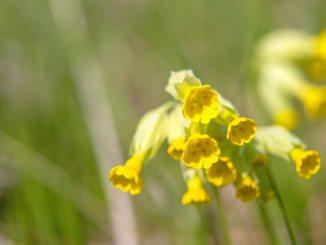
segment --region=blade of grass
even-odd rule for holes
[[[114,164],[123,162],[123,158],[113,117],[108,102],[105,83],[100,67],[97,62],[95,56],[92,52],[88,42],[90,38],[87,21],[82,4],[79,0],[72,0],[65,2],[52,1],[50,1],[56,27],[61,35],[63,43],[69,43],[71,49],[68,68],[71,72],[82,110],[97,161],[98,170],[104,192],[105,198],[108,204],[107,210],[110,214],[111,220],[113,243],[118,245],[131,244],[138,244],[135,221],[132,204],[129,196],[112,189],[108,183],[107,177],[108,171]],[[69,19],[65,20],[61,18],[62,12],[67,11],[67,7],[70,11]],[[80,27],[71,32],[71,28],[77,19]]]
[[[215,196],[216,202],[216,207],[217,219],[218,223],[221,233],[222,236],[220,236],[221,242],[221,244],[230,245],[232,244],[232,241],[230,236],[228,223],[224,212],[224,209],[220,194],[219,190],[217,188],[213,188],[214,190],[213,192]]]
[[[274,245],[278,244],[276,232],[273,226],[273,224],[271,218],[270,218],[266,209],[265,204],[260,201],[256,201],[261,220],[264,226],[269,240],[269,244]]]
[[[294,233],[292,229],[288,214],[287,213],[284,203],[275,180],[274,179],[273,175],[268,166],[266,169],[266,170],[268,178],[273,189],[276,195],[276,198],[280,208],[285,225],[287,230],[290,241],[292,245],[296,245],[297,244]]]

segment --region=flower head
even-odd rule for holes
[[[326,116],[326,87],[313,87],[306,89],[304,93],[302,98],[305,109],[308,115],[313,118],[319,117]]]
[[[263,191],[261,194],[261,196],[262,200],[266,203],[273,200],[275,197],[275,192],[271,190],[266,190],[268,191]]]
[[[187,191],[183,194],[182,199],[182,204],[185,205],[193,204],[206,203],[210,201],[211,199],[208,193],[204,187],[202,182],[200,178],[196,175],[188,180],[187,183]]]
[[[172,158],[176,160],[180,160],[181,157],[185,146],[185,140],[183,139],[177,139],[170,143],[169,148],[168,146],[167,152]]]
[[[274,120],[276,124],[284,127],[290,130],[292,130],[296,128],[298,124],[299,120],[299,118],[298,114],[295,110],[291,108],[287,108],[287,109],[282,110],[274,115]]]
[[[215,118],[218,114],[218,110],[220,103],[218,98],[218,94],[208,85],[201,86],[194,86],[189,89],[184,99],[183,108],[183,113],[186,118],[190,119],[194,122],[200,122],[204,124],[208,124],[211,119]]]
[[[142,181],[140,174],[142,167],[144,156],[143,154],[139,154],[132,157],[124,164],[126,165],[119,165],[112,168],[109,174],[109,180],[113,182],[114,187],[118,189],[123,192],[127,192],[131,194],[132,195],[136,195],[140,193],[142,189],[143,184]]]
[[[186,143],[182,154],[181,159],[187,167],[190,167],[196,169],[208,169],[212,164],[218,160],[220,154],[220,150],[216,141],[207,134],[201,134],[197,133],[188,138]]]
[[[234,144],[242,146],[244,143],[248,143],[255,137],[256,129],[256,124],[253,120],[243,117],[236,117],[228,124],[227,131],[227,139],[228,139]]]
[[[236,197],[241,200],[244,201],[250,201],[257,198],[260,194],[260,189],[257,183],[254,179],[249,176],[242,176],[240,180],[236,185]]]
[[[326,29],[319,33],[315,39],[314,46],[314,55],[321,60],[322,60],[326,61]]]
[[[316,57],[314,60],[313,58],[313,60],[308,68],[308,72],[310,76],[313,80],[320,81],[326,80],[326,57],[325,60],[320,59]]]
[[[213,164],[210,168],[206,170],[206,176],[208,181],[213,184],[217,186],[223,186],[228,184],[232,182],[236,179],[237,173],[236,169],[231,161],[228,157],[220,157],[217,162],[213,163]]]
[[[320,170],[321,161],[320,156],[318,152],[313,150],[304,150],[299,148],[295,148],[295,149],[291,151],[290,156],[294,163],[297,172],[300,177],[305,179],[309,179],[314,175]]]
[[[268,158],[266,154],[257,154],[253,155],[253,156],[251,160],[251,164],[255,167],[262,167],[266,166],[268,162]]]

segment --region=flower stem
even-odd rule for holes
[[[223,207],[222,202],[218,188],[214,188],[214,192],[216,199],[216,203],[217,203],[216,207],[218,222],[219,227],[222,235],[222,239],[221,243],[226,245],[230,245],[232,244],[229,232],[229,229],[226,217],[224,211]]]
[[[207,222],[205,210],[201,207],[198,207],[198,211],[200,218],[200,222],[199,226],[197,230],[198,232],[196,236],[198,240],[196,241],[200,244],[206,244],[207,242]]]
[[[271,170],[267,166],[266,171],[267,175],[271,185],[276,195],[276,198],[280,208],[285,225],[287,230],[290,241],[292,245],[296,245],[297,244],[294,233],[292,229],[288,215],[286,211],[285,206],[284,204],[278,188],[276,182],[274,178]]]
[[[269,240],[269,244],[271,245],[275,245],[278,244],[277,240],[277,236],[271,220],[271,219],[268,214],[266,209],[265,204],[260,201],[256,201],[257,204],[260,216],[266,231],[267,236]]]

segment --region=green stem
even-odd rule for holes
[[[264,226],[269,240],[269,244],[274,245],[278,244],[277,241],[277,236],[271,220],[270,217],[267,212],[265,205],[260,201],[256,201],[257,204],[260,216]]]
[[[207,229],[208,229],[206,212],[204,211],[207,211],[202,208],[204,207],[198,207],[198,212],[200,216],[200,225],[197,230],[198,231],[197,236],[198,241],[197,239],[198,244],[206,244],[207,242]]]
[[[288,215],[286,211],[285,206],[282,199],[278,188],[276,182],[270,169],[267,166],[266,171],[267,175],[271,185],[276,195],[276,198],[279,205],[286,228],[292,245],[296,245],[297,244],[294,233],[292,229]]]
[[[224,211],[222,202],[218,188],[214,188],[214,192],[216,199],[217,204],[216,207],[218,223],[222,236],[222,244],[229,245],[231,245],[232,244],[229,232],[229,229],[226,217]]]

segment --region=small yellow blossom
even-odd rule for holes
[[[242,146],[244,143],[248,143],[255,137],[256,129],[256,124],[253,120],[243,117],[236,117],[228,124],[227,131],[227,139],[228,139],[234,144]]]
[[[180,160],[181,157],[185,146],[185,140],[183,139],[176,139],[170,144],[167,150],[167,152],[172,158],[176,160]]]
[[[267,190],[269,191],[265,191],[261,193],[261,197],[263,201],[267,203],[267,202],[272,201],[275,197],[275,192],[271,190]]]
[[[250,201],[255,199],[259,197],[260,193],[260,189],[257,182],[254,179],[249,176],[242,176],[240,180],[236,185],[236,197],[241,200],[244,201]]]
[[[228,184],[232,182],[236,179],[237,173],[236,169],[231,161],[228,157],[220,157],[218,161],[214,163],[213,164],[210,168],[206,170],[206,175],[207,179],[210,183],[215,185],[218,186],[223,186]]]
[[[326,61],[326,29],[320,33],[319,34],[315,39],[314,46],[314,54],[318,59]]]
[[[268,162],[268,158],[266,154],[256,154],[252,157],[251,162],[251,164],[255,167],[262,167],[266,166]]]
[[[194,135],[190,136],[186,143],[181,159],[187,167],[190,167],[196,169],[206,169],[210,168],[212,164],[218,160],[220,154],[220,150],[218,146],[217,141],[206,134],[195,133]]]
[[[200,122],[204,124],[208,124],[211,120],[217,116],[220,103],[218,98],[218,94],[208,85],[201,86],[194,86],[189,89],[185,97],[183,105],[183,113],[186,118],[190,119],[194,122]]]
[[[144,154],[139,154],[132,157],[123,165],[119,165],[112,168],[109,174],[109,180],[113,182],[114,187],[118,189],[123,192],[128,192],[132,195],[136,195],[140,193],[142,189],[143,184],[142,181],[140,174],[142,167],[144,158]]]
[[[326,116],[326,87],[310,87],[304,91],[302,98],[305,108],[306,112],[311,118],[315,118],[319,117]]]
[[[308,72],[312,80],[318,81],[322,81],[326,80],[326,59],[324,60],[319,59],[315,58],[311,63],[308,69]]]
[[[274,120],[276,124],[284,127],[290,130],[291,130],[295,129],[298,125],[299,119],[298,113],[293,109],[292,108],[289,108],[282,110],[274,115]]]
[[[187,191],[183,194],[182,199],[182,204],[185,205],[193,204],[206,203],[210,202],[211,199],[208,193],[204,187],[202,182],[200,178],[196,175],[188,180],[187,183]]]
[[[313,150],[304,150],[299,148],[295,148],[295,149],[291,151],[290,156],[294,163],[297,172],[300,177],[305,179],[309,179],[314,175],[320,170],[321,161],[320,156],[318,152]]]

